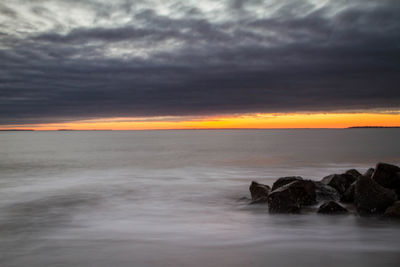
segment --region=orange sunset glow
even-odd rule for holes
[[[373,126],[392,127],[400,125],[400,115],[396,112],[391,113],[329,113],[301,114],[297,113],[291,114],[251,114],[231,116],[189,117],[165,117],[143,118],[111,118],[90,120],[86,120],[63,123],[34,124],[28,125],[8,125],[1,128],[2,130],[13,129],[52,130],[66,129],[71,130],[156,130],[179,129],[230,129],[234,128],[241,129],[266,129],[289,128],[345,128],[355,126]]]

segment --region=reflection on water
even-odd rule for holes
[[[363,171],[380,160],[399,164],[400,160],[400,144],[396,141],[400,133],[398,129],[364,130],[276,131],[184,131],[146,132],[86,132],[0,133],[0,266],[9,266],[339,266],[397,266],[400,262],[400,222],[371,218],[360,218],[354,215],[328,216],[314,214],[311,209],[307,215],[269,215],[263,205],[247,206],[248,186],[252,179],[271,184],[276,177],[286,175],[300,175],[313,179],[354,166]]]

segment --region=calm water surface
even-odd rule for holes
[[[400,165],[400,129],[351,129],[345,130],[272,130],[212,131],[40,132],[0,132],[0,266],[273,266],[400,266],[400,222],[383,221],[375,218],[360,218],[354,215],[324,216],[311,213],[299,215],[269,215],[264,205],[249,206],[244,198],[249,197],[248,186],[253,179],[270,184],[279,176],[300,175],[306,178],[317,179],[329,174],[355,167],[362,172],[381,161]]]

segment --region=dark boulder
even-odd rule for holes
[[[360,176],[357,181],[355,185],[354,200],[356,206],[357,212],[361,215],[366,215],[379,214],[384,213],[387,208],[392,205],[397,198],[396,194],[391,190],[383,187],[370,178],[364,176]]]
[[[269,186],[267,185],[261,184],[257,182],[253,181],[249,187],[250,193],[251,193],[252,203],[260,203],[267,202],[267,198],[271,190]]]
[[[323,201],[327,201],[331,200],[333,201],[337,201],[340,199],[340,195],[335,188],[332,187],[324,183],[320,182],[316,181],[318,182],[314,182],[316,187],[316,199],[318,202]]]
[[[307,205],[313,205],[316,201],[316,191],[314,182],[310,181],[302,180],[297,180],[282,186],[273,191],[269,194],[268,199],[269,212],[274,213],[298,213],[301,207]]]
[[[363,175],[363,176],[370,177],[371,178],[375,170],[374,168],[369,168]]]
[[[341,198],[340,199],[341,202],[348,203],[353,203],[354,201],[355,186],[356,182],[355,182],[351,184],[343,194]]]
[[[392,218],[396,218],[400,219],[400,201],[396,201],[393,205],[387,208],[384,214],[385,217]]]
[[[334,188],[341,194],[343,194],[347,189],[357,178],[352,175],[348,174],[344,173],[346,174],[334,174],[327,176],[322,179],[322,182]]]
[[[397,194],[397,198],[400,199],[400,187],[399,187],[395,189],[395,193]]]
[[[356,180],[359,176],[363,175],[355,169],[351,169],[347,171],[344,173],[347,175],[353,176]]]
[[[392,189],[395,189],[400,187],[400,168],[397,166],[385,163],[378,163],[372,176],[372,179],[379,184],[384,187]]]
[[[303,178],[299,176],[291,176],[287,177],[283,177],[279,178],[273,183],[272,187],[272,191],[273,191],[278,188],[285,185],[290,183],[294,181],[303,180]]]
[[[339,204],[333,201],[330,201],[325,203],[320,206],[317,212],[323,214],[334,214],[347,213],[348,211],[347,209],[343,207]]]

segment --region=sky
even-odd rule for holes
[[[25,128],[50,130],[63,128],[88,129],[249,128],[332,128],[365,125],[400,126],[400,0],[374,0],[329,1],[323,0],[219,0],[181,0],[112,0],[1,0],[0,5],[0,129]]]

